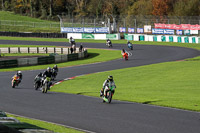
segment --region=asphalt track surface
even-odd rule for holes
[[[42,120],[82,129],[89,132],[106,133],[200,133],[200,113],[196,112],[182,110],[156,106],[151,105],[128,102],[113,100],[111,104],[107,104],[103,103],[101,98],[79,95],[50,92],[44,94],[40,91],[35,91],[33,87],[33,79],[39,72],[43,72],[45,70],[37,70],[33,71],[23,71],[23,80],[19,87],[12,89],[11,86],[11,78],[16,72],[0,72],[0,110],[19,115]],[[128,61],[124,61],[123,59],[119,59],[107,62],[85,65],[63,68],[59,69],[57,80],[61,80],[67,78],[79,75],[124,68],[133,67],[157,63],[182,60],[188,58],[199,56],[200,52],[197,50],[179,47],[159,46],[138,45],[134,45],[134,49]],[[61,42],[42,42],[20,41],[8,41],[0,40],[0,44],[19,44],[46,45],[69,46],[68,44]],[[94,48],[108,48],[103,44],[87,44],[83,43],[83,47]],[[119,49],[126,48],[126,45],[118,44],[114,44],[112,49]],[[95,88],[98,93],[102,86]]]

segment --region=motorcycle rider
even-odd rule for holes
[[[46,71],[44,71],[43,76],[44,77],[46,78],[47,77],[51,78],[52,74],[51,67],[48,67]]]
[[[35,83],[38,82],[39,82],[39,86],[43,86],[43,74],[41,72],[37,75],[36,76],[34,80],[34,86],[35,88]]]
[[[124,60],[128,60],[128,55],[124,49],[123,48],[121,54],[124,56],[122,57],[126,59]]]
[[[57,65],[54,65],[53,69],[51,69],[55,71],[52,71],[52,75],[55,77],[56,76],[58,72],[58,68]]]
[[[112,88],[112,87],[116,88],[116,86],[114,80],[113,80],[113,76],[108,76],[108,79],[105,80],[103,84],[103,88],[101,89],[101,91],[100,91],[100,97],[103,96],[103,93],[105,97],[107,97],[107,91],[109,88]],[[114,88],[112,93],[114,94]],[[106,89],[106,90],[105,89]],[[104,91],[105,90],[105,91]]]
[[[71,37],[70,36],[69,43],[72,45],[70,46],[75,45],[75,40]]]
[[[15,79],[16,83],[16,85],[17,87],[20,82],[21,82],[22,78],[22,72],[21,71],[17,71],[17,72],[12,78],[14,82]]]
[[[50,80],[52,76],[52,72],[50,67],[48,67],[46,71],[44,71],[43,75],[44,79],[49,78]],[[50,81],[50,85],[51,87],[51,83]]]
[[[22,79],[22,72],[20,71],[18,71],[16,75],[19,77],[18,81],[18,85],[21,81]]]
[[[128,41],[127,43],[128,47],[132,50],[132,44]]]
[[[58,68],[57,65],[54,65],[53,69],[57,72],[56,73],[58,72]]]
[[[110,39],[107,39],[106,44],[108,46],[112,46],[112,43]]]

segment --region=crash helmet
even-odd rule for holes
[[[108,76],[108,80],[112,81],[113,80],[113,76],[109,75],[111,76]]]
[[[57,65],[54,65],[54,68],[57,68]]]
[[[47,70],[49,73],[51,71],[51,67],[48,67]]]
[[[22,75],[22,72],[21,71],[17,71],[17,75]]]
[[[72,37],[69,38],[72,39]]]

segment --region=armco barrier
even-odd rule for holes
[[[67,34],[65,33],[27,33],[13,32],[0,32],[0,36],[7,36],[22,37],[35,37],[50,38],[67,38]]]
[[[53,56],[46,56],[44,57],[38,57],[38,62],[39,66],[41,64],[48,64],[55,63],[55,57]]]
[[[16,60],[3,60],[5,61],[0,61],[0,68],[4,68],[17,67],[18,65],[18,61]]]
[[[8,60],[0,61],[0,68],[7,68],[11,67],[26,66],[35,65],[40,64],[38,65],[45,64],[59,63],[62,62],[71,61],[79,59],[88,57],[88,54],[86,48],[85,51],[82,52],[65,55],[55,55],[39,57],[27,58],[21,58],[14,60]]]
[[[69,54],[68,57],[68,61],[70,61],[77,60],[79,56],[78,57],[78,53],[72,53],[74,54]]]
[[[87,58],[88,56],[87,50],[85,50],[84,53],[84,58]]]
[[[33,65],[37,65],[38,61],[38,58],[37,57],[33,57],[31,58],[21,58],[17,59],[18,63],[18,66],[22,66]]]

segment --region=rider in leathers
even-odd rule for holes
[[[50,67],[48,67],[46,71],[44,71],[43,75],[44,79],[47,77],[51,79],[52,76],[52,72]],[[50,83],[50,85],[51,85],[51,84]]]
[[[44,70],[43,77],[47,77],[51,78],[52,74],[51,68],[49,66],[45,72]]]
[[[115,82],[114,83],[113,76],[108,76],[108,79],[105,80],[103,84],[103,88],[101,89],[101,91],[100,91],[100,96],[103,96],[103,93],[105,97],[107,95],[107,91],[108,89],[113,87],[116,88]],[[114,89],[113,89],[113,94],[114,94]],[[106,90],[105,89],[106,89]],[[105,90],[105,91],[104,90]]]

